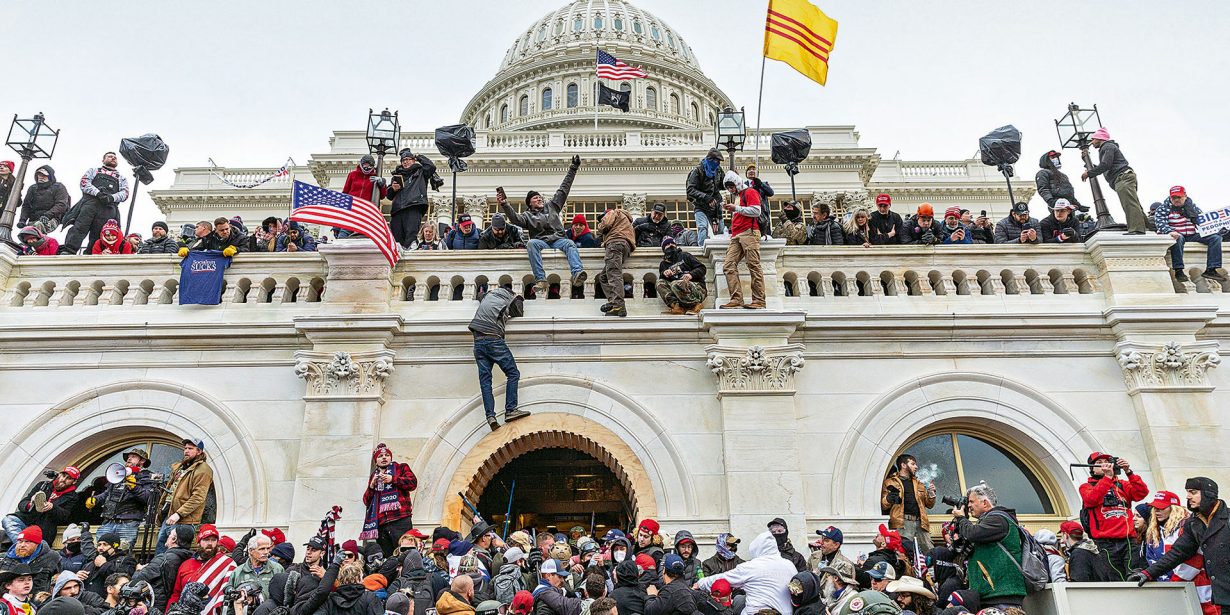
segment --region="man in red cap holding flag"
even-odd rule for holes
[[[1091,477],[1079,489],[1082,499],[1081,521],[1113,570],[1111,574],[1112,580],[1123,581],[1131,572],[1129,538],[1135,535],[1132,502],[1141,501],[1150,495],[1149,489],[1142,479],[1132,471],[1127,460],[1096,451],[1088,457]],[[1127,476],[1126,480],[1116,478],[1120,470]]]

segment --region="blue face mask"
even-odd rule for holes
[[[704,169],[706,176],[711,178],[714,177],[721,168],[720,161],[706,157],[702,162],[702,168]]]

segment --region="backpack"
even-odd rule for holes
[[[523,579],[519,569],[511,570],[509,574],[502,572],[496,575],[492,580],[492,584],[494,587],[495,599],[502,604],[511,604],[516,593],[520,590],[526,589],[523,585]]]
[[[1017,531],[1019,535],[1022,553],[1021,562],[1017,562],[1001,542],[996,544],[1023,575],[1027,593],[1031,594],[1042,590],[1051,580],[1047,553],[1044,547],[1029,533],[1004,513],[997,513],[1004,517]]]

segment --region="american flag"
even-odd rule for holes
[[[380,208],[369,201],[295,180],[292,195],[292,212],[288,220],[340,228],[360,233],[372,240],[392,266],[399,259],[399,251],[387,223],[384,218]]]
[[[201,567],[195,578],[189,580],[205,584],[209,589],[209,601],[201,615],[214,615],[218,612],[224,600],[224,588],[237,565],[229,553],[219,552]]]
[[[616,80],[623,80],[647,77],[647,73],[642,69],[638,67],[631,67],[602,50],[597,50],[597,76],[600,78]]]

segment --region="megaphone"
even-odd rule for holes
[[[108,483],[117,484],[121,482],[127,478],[129,472],[128,468],[121,463],[117,462],[109,465],[106,469],[104,475]]]

